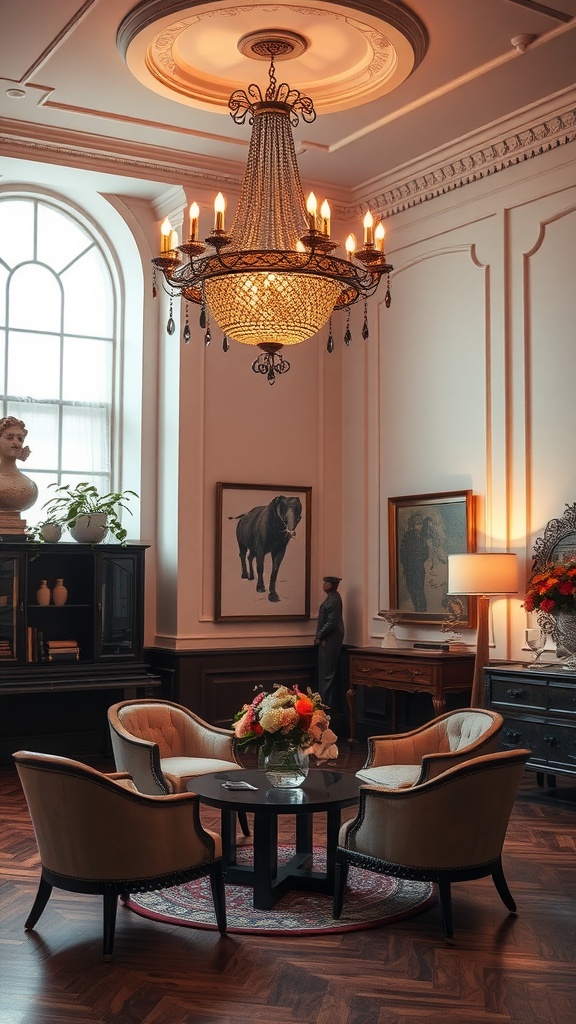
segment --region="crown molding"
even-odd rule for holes
[[[378,179],[373,179],[355,189],[356,202],[343,213],[353,215],[368,209],[386,218],[427,202],[574,141],[576,137],[576,90],[572,89],[558,95],[477,132],[457,141],[449,146],[424,155],[409,164],[394,169]]]

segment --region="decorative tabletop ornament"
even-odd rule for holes
[[[378,611],[378,616],[382,618],[388,623],[389,627],[388,631],[384,636],[381,643],[382,648],[399,648],[401,644],[396,634],[395,629],[396,625],[400,622],[403,613],[397,609],[386,609]]]
[[[50,601],[50,590],[47,584],[47,580],[41,580],[36,595],[37,604],[41,606],[45,606],[49,605]]]
[[[68,591],[64,584],[63,579],[57,579],[52,591],[52,601],[55,606],[62,606],[66,603],[68,595]]]
[[[20,512],[28,509],[37,501],[38,491],[36,483],[17,468],[16,460],[26,461],[30,453],[29,447],[23,444],[28,433],[23,422],[12,415],[0,419],[0,535],[26,535],[26,521],[22,519]]]
[[[337,738],[329,726],[329,719],[319,694],[308,689],[304,694],[295,686],[290,688],[283,685],[276,687],[270,694],[260,689],[251,704],[246,704],[235,716],[232,724],[240,750],[257,749],[259,766],[272,786],[282,788],[294,788],[302,785],[308,774],[308,759],[311,754],[319,761],[332,760],[338,756],[338,750],[335,744]]]

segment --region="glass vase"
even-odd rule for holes
[[[307,754],[297,747],[291,747],[287,749],[273,749],[267,754],[261,747],[258,753],[258,767],[263,770],[270,785],[276,788],[291,789],[301,786],[308,774],[309,767]]]

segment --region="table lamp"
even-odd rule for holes
[[[488,613],[490,597],[505,596],[518,593],[518,570],[516,553],[465,553],[448,555],[448,594],[460,596],[477,596],[478,600],[478,619],[476,652],[471,699],[471,707],[485,707],[485,691],[483,669],[489,662],[489,644]]]

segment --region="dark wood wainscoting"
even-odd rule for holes
[[[274,684],[298,685],[303,688],[316,687],[317,675],[317,652],[313,644],[302,647],[284,647],[217,650],[198,650],[173,652],[151,647],[146,650],[146,659],[153,672],[161,677],[163,696],[187,707],[207,721],[224,728],[228,728],[235,713],[254,696],[255,686],[271,689]]]

